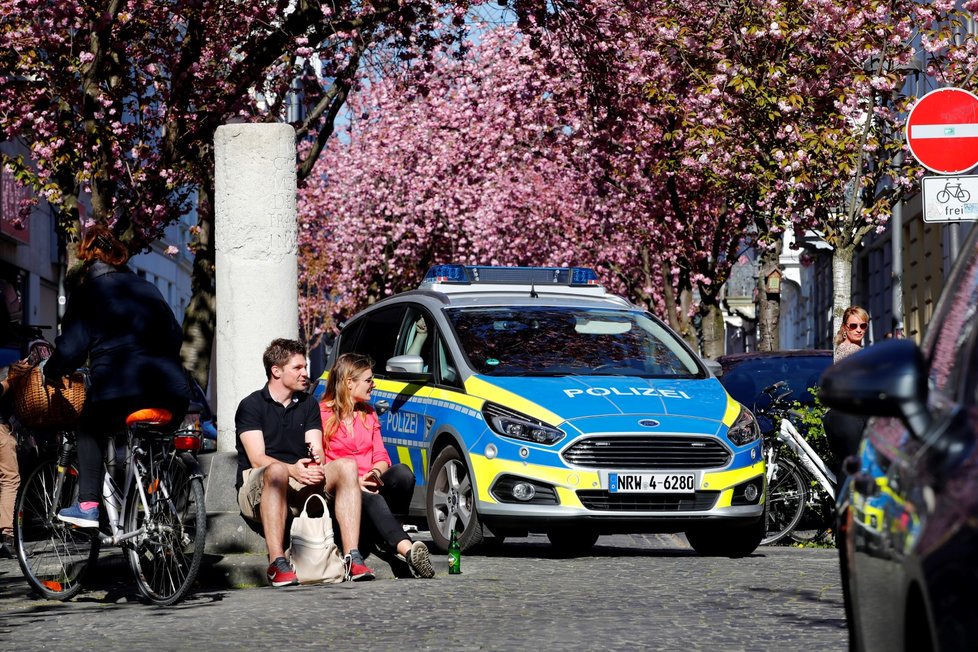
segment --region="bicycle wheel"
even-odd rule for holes
[[[824,539],[832,526],[834,515],[834,501],[818,487],[808,487],[808,502],[801,519],[789,532],[789,538],[798,543],[808,543]]]
[[[95,565],[99,552],[100,542],[97,529],[83,529],[60,521],[55,517],[59,510],[72,504],[77,500],[77,467],[70,465],[62,475],[63,481],[58,487],[58,467],[53,459],[39,464],[23,484],[17,500],[14,533],[19,565],[30,586],[47,599],[67,600],[76,595],[82,588],[87,574]]]
[[[768,486],[765,535],[760,545],[770,545],[783,539],[798,523],[804,513],[807,497],[807,490],[801,474],[793,463],[784,459],[779,459]]]
[[[170,458],[163,462],[153,464],[147,476],[143,478],[145,496],[150,510],[145,510],[138,494],[134,492],[128,499],[125,530],[130,533],[145,527],[145,534],[135,538],[127,548],[127,556],[139,589],[148,600],[159,605],[171,605],[183,598],[194,583],[203,557],[206,532],[206,513],[203,483],[199,477],[192,477],[186,465],[178,458]]]

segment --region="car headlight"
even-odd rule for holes
[[[483,408],[483,416],[486,422],[493,431],[502,436],[534,443],[549,445],[557,443],[566,436],[564,432],[523,414],[502,407],[496,404],[486,402]]]
[[[751,412],[746,408],[742,408],[740,414],[727,432],[727,436],[730,441],[739,446],[748,444],[760,438],[760,431],[755,418]]]

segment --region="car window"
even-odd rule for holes
[[[490,308],[459,308],[446,311],[471,367],[482,375],[617,375],[651,377],[694,377],[703,373],[695,358],[672,332],[648,314],[637,311],[582,308],[545,307],[494,307]]]
[[[434,359],[434,338],[430,336],[434,328],[433,319],[416,306],[408,306],[396,349],[395,355],[418,355],[423,359],[425,371],[432,372]]]
[[[360,319],[343,327],[335,347],[336,358],[345,353],[356,352],[356,345],[359,335],[366,320]]]
[[[452,358],[450,351],[448,351],[443,337],[439,335],[437,339],[437,349],[439,376],[440,384],[461,388],[462,384],[457,367]]]
[[[358,353],[369,355],[374,361],[374,376],[386,377],[386,363],[389,358],[393,357],[398,338],[402,328],[406,308],[401,304],[369,313],[364,319],[364,323],[360,332],[353,350]]]

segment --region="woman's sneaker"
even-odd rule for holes
[[[431,564],[429,551],[427,547],[423,542],[416,541],[412,543],[411,549],[406,557],[406,560],[413,574],[419,578],[434,578],[435,572]]]
[[[83,528],[94,528],[98,527],[99,511],[97,506],[90,509],[82,509],[80,503],[75,504],[59,511],[57,518],[62,521]]]
[[[299,584],[298,577],[285,557],[278,557],[269,566],[267,572],[267,576],[270,583],[273,587],[277,587],[295,585]]]

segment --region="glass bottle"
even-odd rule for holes
[[[451,532],[451,536],[448,551],[448,571],[450,575],[461,574],[461,552],[458,540],[457,532],[453,529]]]

